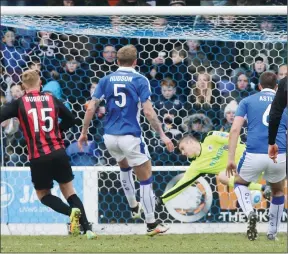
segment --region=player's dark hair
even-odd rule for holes
[[[270,71],[265,71],[267,72],[262,73],[260,77],[259,82],[263,89],[267,88],[274,89],[275,89],[275,88],[277,84],[277,75],[274,73]]]

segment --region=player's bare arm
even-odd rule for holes
[[[229,136],[229,140],[228,147],[229,147],[228,154],[228,161],[226,169],[226,174],[228,177],[233,176],[236,171],[235,154],[239,137],[241,129],[243,125],[245,120],[243,117],[237,116],[236,116],[234,120],[233,124],[231,128]]]
[[[174,146],[172,142],[163,132],[161,123],[159,120],[157,115],[152,106],[152,104],[150,100],[148,100],[142,104],[143,108],[143,111],[145,116],[148,120],[154,130],[159,134],[161,139],[165,144],[169,152],[171,152],[174,150]]]
[[[83,125],[82,129],[81,134],[78,140],[78,146],[81,152],[82,150],[83,152],[83,143],[87,145],[88,138],[87,133],[88,135],[88,129],[91,121],[96,112],[97,108],[98,108],[101,101],[100,99],[96,99],[95,97],[92,97],[91,101],[89,102],[88,107],[85,114],[83,122]]]

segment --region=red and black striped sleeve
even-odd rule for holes
[[[17,100],[15,100],[9,103],[4,104],[0,109],[0,123],[4,122],[6,120],[16,117],[18,117],[18,115],[19,101]]]

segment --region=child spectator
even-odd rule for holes
[[[18,83],[20,80],[20,76],[22,73],[23,69],[27,66],[26,61],[27,63],[28,58],[24,50],[15,46],[15,41],[16,39],[14,31],[10,30],[7,30],[4,35],[3,40],[2,38],[3,44],[2,43],[1,46],[2,60],[2,64],[5,69],[6,74],[8,74],[12,79],[14,83]]]
[[[161,81],[161,90],[162,94],[159,100],[155,102],[155,108],[158,110],[162,110],[160,109],[164,108],[168,110],[174,109],[178,111],[182,109],[182,104],[176,95],[176,85],[175,81],[169,78],[165,78],[165,79]]]
[[[269,66],[267,56],[264,54],[262,53],[257,56],[256,56],[254,61],[255,61],[252,67],[251,83],[252,89],[259,91],[258,85],[260,76],[263,72],[269,69]]]
[[[220,129],[220,131],[226,132],[230,132],[230,130],[232,126],[235,116],[235,113],[238,107],[237,101],[233,100],[225,107],[224,112],[224,118],[223,124]]]
[[[2,123],[2,127],[4,127],[4,132],[6,136],[6,143],[5,150],[8,156],[8,161],[6,165],[9,166],[24,166],[27,161],[27,154],[25,150],[26,148],[26,143],[23,136],[22,132],[19,127],[19,120],[16,118],[12,118]],[[10,92],[12,100],[16,100],[23,96],[24,92],[20,84],[12,84],[10,88]]]
[[[41,60],[37,57],[32,57],[30,62],[28,62],[28,68],[32,70],[36,70],[40,72],[41,72],[42,68]]]
[[[238,106],[238,103],[234,100],[233,100],[229,103],[228,103],[224,110],[224,119],[222,123],[222,125],[219,130],[225,132],[230,132],[230,130],[232,126]],[[241,134],[240,134],[242,142],[246,142],[246,137],[245,130],[246,126],[243,126],[241,130]]]

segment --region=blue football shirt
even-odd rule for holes
[[[141,104],[147,101],[150,97],[151,93],[149,80],[144,76],[135,71],[134,68],[128,67],[120,67],[117,71],[102,78],[96,88],[92,97],[99,99],[106,99],[106,109],[107,113],[105,118],[104,129],[105,134],[118,135],[132,135],[136,137],[141,137],[141,129],[139,121],[140,119],[140,114]]]
[[[274,90],[265,88],[260,92],[253,95],[247,97],[241,101],[235,115],[236,116],[246,117],[248,124],[247,142],[246,144],[247,148],[246,150],[250,153],[267,154],[268,150],[268,119],[272,101],[273,101],[276,92]],[[286,141],[287,119],[287,111],[285,110],[282,116],[277,135],[276,142],[279,148],[279,153],[286,153]]]

